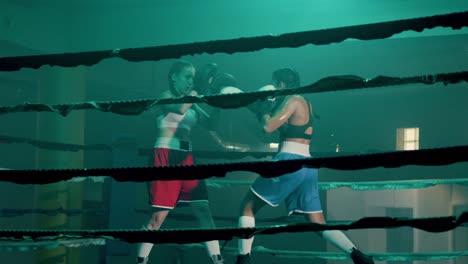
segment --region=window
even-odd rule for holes
[[[418,150],[419,148],[419,128],[398,128],[397,131],[396,149],[399,150]]]

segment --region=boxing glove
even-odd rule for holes
[[[276,105],[274,101],[270,98],[266,98],[268,99],[259,99],[255,102],[246,107],[256,115],[257,119],[261,120],[262,116],[266,114],[271,114],[272,111]],[[272,85],[267,85],[258,89],[258,91],[267,91],[276,90],[276,88]]]

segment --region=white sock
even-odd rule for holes
[[[344,252],[349,253],[351,253],[353,248],[355,248],[355,246],[344,233],[338,230],[327,230],[322,232],[322,235],[324,239],[325,239],[338,248]]]
[[[239,239],[238,246],[239,254],[250,254],[254,238],[253,237],[249,239]],[[248,227],[254,227],[255,225],[255,218],[250,216],[241,216],[240,218],[239,216],[238,226],[243,228]]]
[[[149,255],[152,249],[153,245],[152,243],[140,243],[139,245],[138,243],[137,256],[143,258],[147,258]]]
[[[210,257],[214,255],[221,255],[220,251],[219,242],[218,240],[214,240],[212,241],[208,241],[204,242],[207,250],[207,252],[209,256]]]

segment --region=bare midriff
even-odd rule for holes
[[[165,127],[167,128],[159,128],[158,131],[158,137],[175,138],[179,139],[180,140],[190,141],[189,135],[189,131],[188,129],[174,128],[169,128]]]

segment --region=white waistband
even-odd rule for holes
[[[308,157],[312,156],[310,155],[309,144],[305,144],[289,141],[283,141],[281,147],[280,152],[285,152],[299,155],[307,157]]]
[[[181,140],[177,138],[162,137],[158,137],[154,145],[154,148],[166,148],[170,149],[186,151],[190,151],[192,150],[192,146],[190,141]]]

